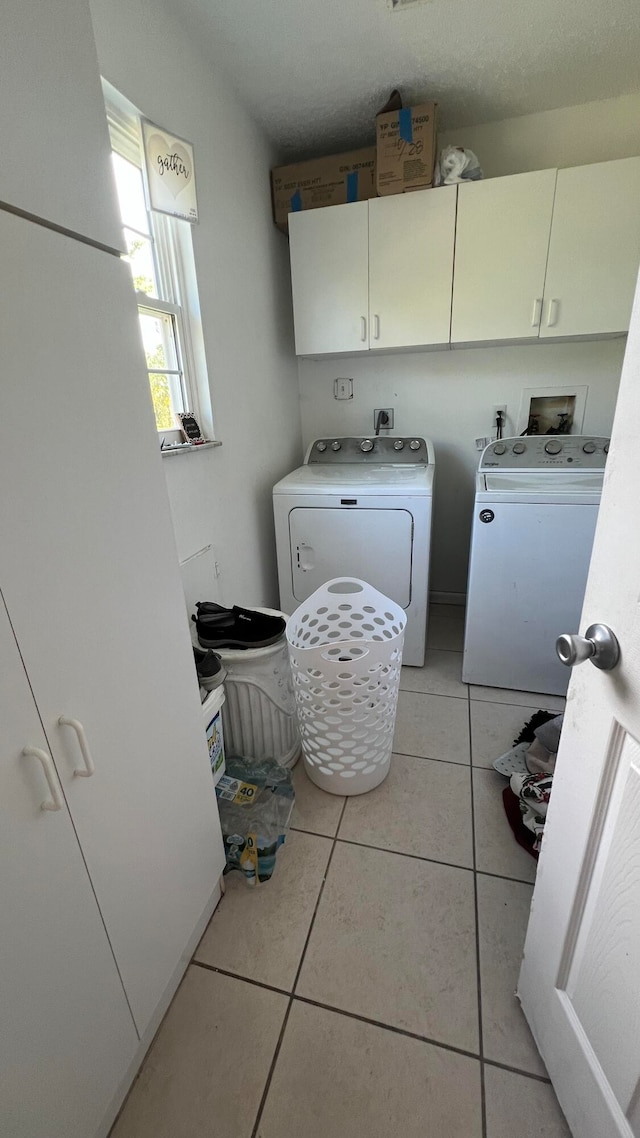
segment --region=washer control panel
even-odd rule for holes
[[[604,469],[611,440],[607,437],[584,435],[540,435],[501,439],[492,443],[483,451],[479,467],[479,471],[501,470],[572,469]]]
[[[386,464],[414,464],[429,465],[429,448],[425,439],[420,437],[372,436],[368,437],[328,437],[315,440],[308,449],[305,459],[305,464],[328,463],[336,464],[357,463]]]

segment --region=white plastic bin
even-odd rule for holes
[[[209,694],[202,705],[202,710],[208,746],[214,785],[225,772],[225,752],[223,727],[221,714],[225,699],[225,689],[223,684]]]
[[[365,582],[352,578],[337,578],[320,587],[293,614],[286,629],[305,768],[311,780],[322,789],[338,795],[354,795],[367,792],[384,781],[390,766],[404,638],[407,616],[399,606]]]
[[[298,760],[301,748],[287,644],[284,636],[277,643],[260,649],[217,649],[227,671],[225,680],[226,700],[223,716],[227,753],[257,760],[272,758],[282,765],[291,768]],[[285,614],[275,610],[263,608],[256,611],[287,618]]]

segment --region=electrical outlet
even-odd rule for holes
[[[334,398],[337,400],[353,400],[353,378],[336,378],[334,381]]]
[[[493,424],[495,427],[496,420],[498,413],[502,412],[503,422],[503,426],[506,425],[507,406],[505,403],[500,405],[493,405]]]
[[[383,416],[380,425],[380,429],[385,430],[393,429],[394,425],[394,408],[379,408],[374,410],[374,419],[373,423],[374,431],[377,427],[379,414]],[[384,415],[386,414],[387,418],[388,419],[384,420]]]

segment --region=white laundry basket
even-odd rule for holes
[[[398,605],[363,581],[353,578],[337,578],[318,588],[293,614],[286,629],[305,768],[312,782],[326,791],[340,795],[357,795],[372,789],[385,779],[390,766],[401,667],[406,615]]]

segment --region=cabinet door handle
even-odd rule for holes
[[[68,726],[72,728],[76,734],[78,741],[84,764],[84,768],[76,768],[73,772],[74,776],[79,777],[91,777],[95,771],[95,766],[92,758],[85,731],[83,726],[79,720],[63,716],[59,716],[58,723],[61,726]]]
[[[50,756],[43,749],[32,747],[25,747],[22,752],[22,756],[31,756],[37,758],[41,764],[49,790],[52,798],[44,800],[41,804],[41,809],[48,811],[58,811],[62,809],[63,801],[54,771],[53,763]]]
[[[555,298],[550,299],[547,318],[547,326],[552,327],[557,323],[558,307],[559,301]]]
[[[366,341],[367,331],[367,323],[366,319],[363,315],[361,318],[361,341],[364,342]]]
[[[378,340],[380,337],[380,318],[377,313],[374,317],[374,339]]]
[[[538,327],[540,323],[543,299],[544,298],[540,297],[535,299],[533,307],[532,318],[531,323],[533,327]]]

